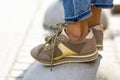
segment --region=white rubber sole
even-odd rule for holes
[[[58,65],[68,63],[73,63],[76,62],[74,63],[79,62],[88,62],[93,61],[97,59],[99,54],[98,55],[97,49],[93,54],[82,56],[71,56],[63,58],[59,60],[53,61],[52,65]],[[51,62],[43,61],[44,60],[39,60],[35,59],[38,61],[42,64],[46,66],[51,66]]]

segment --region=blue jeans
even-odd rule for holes
[[[100,8],[112,8],[113,6],[113,0],[63,0],[64,13],[65,15],[64,14],[65,18],[65,21],[68,22],[75,22],[83,20],[89,18],[92,14],[91,10],[91,6],[94,6]]]

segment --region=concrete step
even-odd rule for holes
[[[95,61],[87,63],[70,63],[64,64],[57,66],[55,66],[53,67],[53,71],[50,71],[50,67],[46,67],[42,65],[38,62],[35,62],[29,69],[26,73],[23,79],[24,80],[95,80],[96,76],[96,74],[100,61],[101,57],[100,57]]]

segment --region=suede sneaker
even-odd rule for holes
[[[93,27],[92,26],[92,30],[94,34],[96,41],[96,46],[98,50],[103,50],[103,24],[99,24],[101,25],[97,25]]]
[[[33,57],[34,58],[38,61],[44,65],[49,66],[55,65],[71,62],[87,62],[92,61],[98,58],[98,53],[96,47],[96,43],[95,38],[93,34],[92,30],[89,30],[89,32],[84,39],[83,39],[79,41],[71,41],[65,32],[64,28],[63,30],[59,31],[52,36],[46,39],[46,43],[45,44],[41,44],[31,50],[31,54]]]
[[[91,28],[93,31],[94,37],[95,35],[96,42],[96,46],[98,50],[103,50],[103,24],[99,24],[101,25],[97,25]],[[59,31],[59,29],[63,28],[63,26],[61,26],[61,22],[60,24],[55,24],[49,28],[53,29],[51,30],[54,30],[55,33]],[[66,25],[67,25],[67,24],[66,23]]]

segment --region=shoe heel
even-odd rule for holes
[[[99,51],[103,51],[103,45],[102,47],[98,46],[97,47],[98,52]]]

